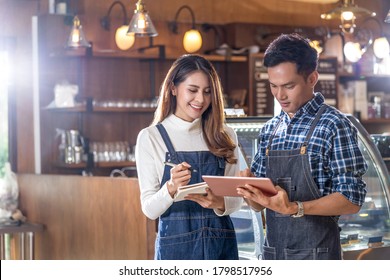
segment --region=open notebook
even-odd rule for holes
[[[207,183],[203,182],[199,183],[179,187],[174,197],[174,201],[176,202],[179,201],[184,200],[184,197],[189,194],[206,194],[206,188],[208,187]]]

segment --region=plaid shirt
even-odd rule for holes
[[[307,149],[313,178],[323,196],[336,192],[343,194],[347,199],[353,203],[361,206],[364,201],[366,193],[366,185],[362,178],[367,169],[367,164],[358,146],[357,130],[347,118],[341,112],[329,106],[322,115],[309,141]],[[252,173],[259,177],[266,177],[266,158],[265,151],[275,127],[281,118],[281,121],[272,143],[271,150],[289,150],[299,148],[307,135],[311,123],[314,119],[316,113],[324,102],[324,97],[319,93],[315,93],[315,97],[298,110],[292,119],[283,111],[277,116],[266,123],[260,132],[259,137],[259,148],[253,160],[251,167]]]

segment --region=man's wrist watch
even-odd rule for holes
[[[304,215],[304,210],[303,203],[299,201],[295,201],[295,204],[296,202],[298,206],[298,210],[296,214],[291,215],[291,217],[296,218],[303,217]]]

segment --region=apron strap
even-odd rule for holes
[[[266,156],[268,156],[269,152],[270,148],[271,150],[271,145],[273,141],[273,139],[277,131],[282,120],[282,117],[281,117],[275,127],[275,129],[274,129],[268,142],[268,144],[266,148]]]
[[[300,154],[305,154],[307,149],[308,143],[319,120],[322,114],[327,107],[329,105],[323,104],[322,105],[316,114],[315,118],[312,123],[309,131],[306,137],[304,142],[302,144],[300,150]],[[280,118],[269,140],[266,150],[266,155],[268,156],[274,136],[275,136],[280,124],[282,120],[282,118]]]
[[[159,122],[156,126],[168,150],[169,156],[168,161],[176,163],[177,161],[176,151],[175,150],[168,134],[166,130],[162,124],[160,123]]]
[[[322,105],[316,114],[315,118],[312,123],[310,127],[310,129],[307,135],[305,140],[302,144],[300,150],[300,154],[306,154],[308,144],[310,139],[317,124],[320,118],[327,107],[327,105],[326,104],[322,104]]]

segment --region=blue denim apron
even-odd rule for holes
[[[212,209],[203,208],[198,204],[194,202],[185,200],[183,201],[175,202],[159,217],[158,234],[155,245],[155,259],[168,260],[227,260],[238,259],[238,251],[235,230],[232,222],[229,216],[217,216]],[[199,183],[203,181],[201,175],[215,175],[224,176],[225,162],[223,158],[217,157],[208,151],[192,152],[176,152],[165,129],[162,124],[158,124],[157,127],[161,135],[168,150],[166,154],[166,161],[178,164],[185,161],[199,172],[193,172],[189,184]],[[170,179],[170,167],[165,165],[164,174],[161,182],[161,186]]]
[[[269,260],[279,259],[284,260],[296,260],[317,259],[321,260],[336,259],[341,259],[341,250],[339,230],[337,217],[308,215],[298,218],[293,218],[289,215],[283,215],[266,208],[266,223],[267,227],[263,258]],[[266,176],[270,178],[275,183],[282,187],[287,193],[290,201],[305,201],[314,200],[320,198],[321,194],[311,174],[310,162],[307,153],[307,146],[316,125],[322,113],[325,109],[327,105],[323,105],[317,113],[304,142],[302,144],[300,148],[291,150],[270,150],[271,144],[280,123],[279,122],[270,138],[267,149],[268,151],[266,171]]]

